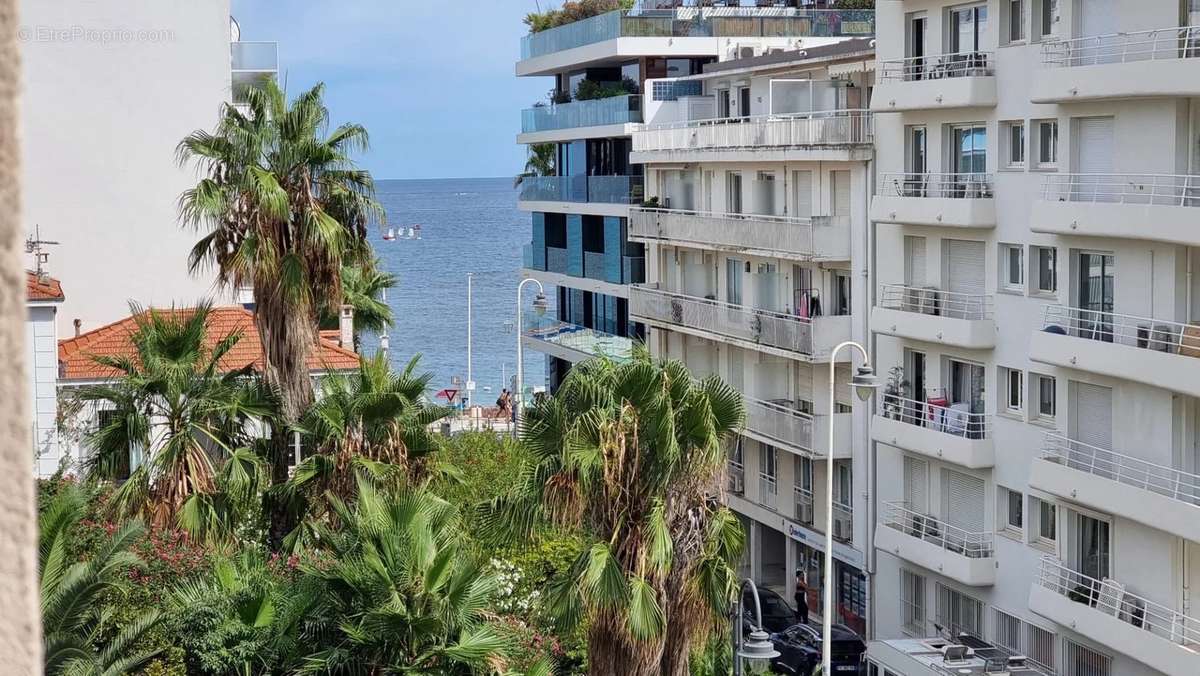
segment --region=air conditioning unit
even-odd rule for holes
[[[800,522],[807,524],[812,524],[814,520],[814,509],[812,504],[801,503],[797,505],[797,517]]]
[[[736,475],[729,475],[729,489],[731,493],[738,495],[744,494],[744,477]]]
[[[852,536],[852,522],[840,519],[835,519],[834,522],[833,532],[834,538],[842,540],[850,540]]]

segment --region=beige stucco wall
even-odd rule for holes
[[[0,609],[0,655],[4,655],[4,672],[16,674],[35,674],[41,672],[41,646],[37,582],[34,496],[29,403],[24,395],[26,389],[24,276],[20,252],[22,227],[20,222],[19,155],[17,131],[18,75],[17,13],[14,0],[0,0],[0,203],[6,206],[0,210],[0,357],[0,400],[6,403],[0,407],[0,511]]]

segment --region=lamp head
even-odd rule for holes
[[[857,395],[861,401],[868,401],[876,390],[880,388],[881,384],[872,367],[867,363],[857,369],[857,373],[851,378],[851,384],[855,389]]]
[[[544,316],[549,306],[548,297],[540,291],[535,297],[533,301],[533,308],[537,316]]]
[[[780,656],[779,652],[775,649],[769,638],[768,634],[759,627],[751,631],[737,655],[738,658],[747,660],[754,664],[765,666],[767,661]]]

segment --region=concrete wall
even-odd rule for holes
[[[137,0],[119,3],[84,0],[22,0],[23,73],[26,85],[22,108],[24,122],[23,171],[25,197],[23,221],[29,233],[38,225],[44,238],[62,242],[51,250],[49,270],[70,292],[58,315],[59,333],[71,332],[73,319],[81,318],[85,332],[126,315],[128,299],[156,305],[189,304],[212,293],[212,273],[189,276],[186,257],[200,235],[180,228],[176,206],[181,193],[197,181],[192,169],[180,169],[175,162],[175,145],[194,129],[214,129],[222,103],[231,97],[229,0]]]

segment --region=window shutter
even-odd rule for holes
[[[976,241],[954,240],[946,240],[948,261],[948,269],[947,290],[951,292],[970,294],[985,294],[985,243]]]
[[[983,532],[985,528],[985,482],[979,479],[950,469],[942,469],[942,489],[943,519],[951,525],[973,533]]]

